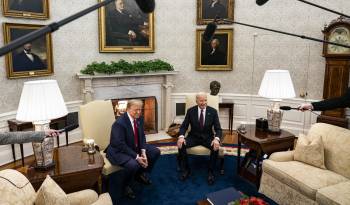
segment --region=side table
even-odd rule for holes
[[[281,151],[285,151],[291,149],[293,149],[295,137],[292,133],[281,129],[279,133],[273,132],[256,129],[255,125],[246,125],[246,132],[242,133],[239,129],[238,131],[238,146],[237,169],[237,173],[241,176],[246,178],[251,181],[259,188],[261,175],[262,171],[262,158],[264,154],[269,155],[275,152]],[[241,166],[240,159],[241,149],[242,143],[247,146],[257,154],[255,158],[256,162],[256,166],[255,175],[252,175],[247,169],[247,167]]]
[[[82,152],[82,146],[72,145],[74,146],[67,146],[56,148],[55,147],[54,154],[55,167],[46,171],[36,170],[31,166],[35,164],[35,161],[32,161],[30,165],[26,167],[22,167],[19,171],[23,173],[28,179],[33,186],[35,190],[38,190],[42,183],[45,179],[46,175],[50,175],[51,178],[67,193],[78,191],[85,189],[90,189],[92,188],[98,191],[98,181],[101,174],[104,163],[103,156],[97,151],[93,154],[89,154],[86,152]]]
[[[33,130],[33,124],[30,122],[23,122],[13,119],[9,120],[8,121],[9,131],[11,132],[16,131],[20,131]],[[50,128],[54,129],[58,129],[58,127],[59,123],[63,123],[65,128],[67,125],[67,116],[65,116],[60,118],[52,120],[50,123]],[[24,157],[23,144],[19,144],[20,146],[21,158],[22,162],[22,166],[24,166]],[[14,144],[11,144],[13,159],[15,161],[16,161],[16,157]],[[68,145],[68,133],[66,130],[65,134],[66,140],[66,145]],[[56,136],[58,148],[59,146],[59,136]]]
[[[233,129],[233,115],[234,107],[234,103],[219,103],[219,109],[222,108],[228,108],[229,112],[229,130],[231,135],[232,135]]]

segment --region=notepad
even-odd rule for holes
[[[213,205],[227,205],[227,204],[236,200],[240,199],[242,194],[232,187],[225,189],[207,194],[206,197],[207,197],[207,201]]]

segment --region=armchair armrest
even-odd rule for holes
[[[92,204],[98,200],[98,196],[96,192],[92,190],[88,189],[84,190],[68,194],[67,195],[68,199],[70,203],[70,205],[88,205]]]
[[[101,194],[99,197],[97,201],[90,205],[113,205],[112,200],[109,194],[110,193],[103,193],[105,194]]]
[[[281,152],[276,152],[270,155],[269,159],[273,161],[282,162],[289,161],[293,161],[294,159],[294,151],[285,151]]]

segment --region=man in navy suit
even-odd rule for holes
[[[127,112],[120,116],[112,126],[110,143],[107,149],[107,157],[112,164],[124,167],[127,174],[126,181],[127,185],[125,191],[126,196],[132,199],[136,197],[130,185],[134,178],[144,184],[151,184],[150,180],[145,173],[151,171],[154,164],[160,155],[160,150],[154,146],[146,144],[146,141],[144,131],[144,122],[141,114],[143,102],[139,100],[129,100],[127,106]]]
[[[198,93],[196,96],[196,101],[197,105],[188,109],[184,120],[180,128],[179,134],[180,134],[177,144],[179,151],[179,156],[180,164],[182,171],[180,178],[182,180],[186,180],[190,174],[190,170],[188,164],[186,148],[195,147],[193,146],[201,145],[206,147],[211,150],[210,159],[208,170],[208,184],[211,185],[215,182],[214,171],[220,145],[220,141],[222,137],[222,130],[220,124],[218,115],[217,110],[207,105],[207,97],[206,93]],[[191,124],[191,129],[186,138],[184,136],[189,126]],[[213,131],[214,128],[215,134]]]

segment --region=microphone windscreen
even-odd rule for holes
[[[60,130],[57,131],[60,133],[67,131],[68,132],[73,130],[79,127],[79,125],[77,124],[71,124],[73,125],[69,125]]]
[[[289,106],[280,106],[280,109],[283,110],[290,110],[293,109]]]
[[[216,23],[212,22],[208,24],[204,32],[203,36],[203,40],[206,42],[210,42],[214,35],[215,31],[217,27]]]
[[[135,0],[138,6],[144,14],[145,13],[150,13],[154,11],[155,7],[155,1],[153,0]]]
[[[264,5],[268,0],[256,0],[256,4],[260,6]]]

